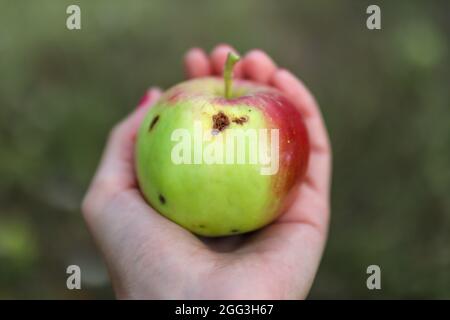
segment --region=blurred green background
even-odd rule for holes
[[[113,298],[104,266],[93,245],[80,214],[80,202],[97,165],[108,132],[113,125],[133,109],[148,86],[157,85],[167,88],[183,79],[182,56],[189,47],[199,46],[209,50],[218,42],[229,42],[241,52],[254,48],[263,48],[282,66],[291,70],[306,82],[320,103],[331,137],[334,155],[331,222],[329,239],[323,260],[311,293],[310,298],[450,298],[450,187],[449,20],[449,1],[267,1],[263,0],[191,1],[2,1],[0,5],[0,298]],[[77,263],[82,269],[83,291],[66,290],[66,266]],[[373,31],[366,29],[366,9],[369,4],[379,4],[382,12],[382,30]],[[382,273],[382,290],[369,291],[366,287],[366,267],[372,264],[380,265]],[[76,3],[81,7],[82,31],[66,30],[66,7]]]

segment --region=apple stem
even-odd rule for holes
[[[232,52],[229,52],[226,60],[223,74],[225,86],[225,98],[228,99],[232,98],[231,97],[232,81],[232,73],[234,65],[240,60],[240,56]]]

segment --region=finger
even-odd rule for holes
[[[277,70],[274,74],[271,80],[272,85],[282,91],[299,109],[303,116],[309,137],[311,149],[311,155],[310,164],[307,171],[307,178],[311,180],[318,189],[326,196],[330,185],[331,152],[328,135],[318,106],[315,100],[311,94],[306,88],[302,82],[289,72],[285,70]]]
[[[146,94],[142,99],[137,109],[124,120],[114,127],[110,134],[99,168],[93,181],[92,187],[107,195],[121,190],[135,186],[135,181],[133,161],[134,157],[134,143],[137,130],[149,107],[155,103],[161,94],[160,89],[154,88],[148,90]]]
[[[220,44],[213,49],[210,55],[210,58],[213,74],[218,76],[222,76],[225,64],[228,54],[230,51],[234,53],[238,54],[236,50],[232,47],[226,44]],[[238,61],[235,65],[233,69],[233,77],[238,78],[242,78],[242,61]]]
[[[184,58],[184,63],[185,71],[187,78],[193,78],[209,76],[212,73],[209,58],[203,50],[199,48],[191,48],[186,54]]]
[[[247,53],[244,58],[242,63],[243,67],[243,76],[251,80],[266,84],[270,81],[277,68],[275,64],[271,58],[267,54],[261,50],[255,49]]]
[[[150,87],[145,93],[142,97],[137,106],[137,108],[148,108],[155,104],[157,100],[158,100],[162,93],[162,90],[158,87]]]
[[[297,106],[305,117],[316,116],[320,114],[319,109],[312,95],[306,88],[304,84],[296,77],[290,72],[284,69],[278,69],[273,75],[271,80],[271,84],[276,87],[280,90],[291,99],[293,103]]]

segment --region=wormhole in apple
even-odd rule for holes
[[[229,126],[230,122],[228,117],[221,111],[220,112],[212,117],[213,123],[213,129],[220,131],[222,131],[226,129]]]
[[[157,115],[152,121],[149,128],[149,131],[151,131],[155,125],[159,120],[159,115]]]
[[[239,125],[242,125],[249,120],[247,116],[243,116],[235,118],[231,121]]]
[[[159,199],[160,203],[164,205],[166,202],[166,200],[164,196],[160,194],[159,195]]]

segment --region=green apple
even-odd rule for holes
[[[141,191],[151,206],[167,218],[198,235],[209,236],[223,236],[243,233],[255,230],[268,224],[278,217],[289,205],[290,196],[306,170],[309,154],[308,136],[300,112],[281,92],[275,89],[248,81],[235,79],[232,83],[231,72],[234,64],[238,59],[237,55],[229,54],[224,71],[224,79],[217,77],[198,78],[181,83],[166,91],[157,103],[148,112],[139,129],[136,145],[136,173]]]

